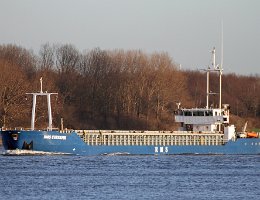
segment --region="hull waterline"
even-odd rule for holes
[[[69,133],[61,133],[57,131],[1,131],[4,148],[7,149],[5,153],[12,152],[14,155],[16,150],[20,155],[29,154],[50,154],[73,155],[122,155],[165,155],[188,154],[260,154],[260,138],[239,138],[234,141],[229,141],[222,145],[87,145],[75,132]]]

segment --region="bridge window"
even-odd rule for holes
[[[204,116],[204,112],[203,111],[199,111],[198,114],[198,116]]]
[[[186,116],[192,116],[192,112],[188,111],[185,111],[184,114]]]
[[[198,112],[197,111],[193,111],[193,116],[198,116]]]
[[[213,116],[213,112],[211,111],[206,111],[205,114],[205,116]]]

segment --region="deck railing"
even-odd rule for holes
[[[111,146],[109,145],[126,146],[133,146],[131,145],[137,146],[148,145],[170,146],[175,145],[175,146],[192,145],[221,145],[225,144],[224,137],[223,133],[193,133],[189,132],[169,131],[98,131],[76,131],[83,141],[89,145],[104,145]]]

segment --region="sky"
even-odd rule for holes
[[[167,52],[176,64],[182,69],[194,70],[206,68],[210,63],[212,47],[216,47],[216,62],[221,64],[221,45],[222,21],[223,23],[223,65],[224,73],[234,73],[244,75],[251,75],[260,74],[260,66],[259,62],[260,52],[260,0],[0,0],[0,44],[15,44],[31,50],[37,55],[41,46],[46,43],[53,44],[71,44],[81,51],[90,50],[97,47],[106,50],[120,49],[129,50],[139,49],[147,53],[160,52]]]

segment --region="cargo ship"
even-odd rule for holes
[[[236,133],[235,126],[229,123],[230,108],[228,104],[221,104],[221,92],[222,66],[215,65],[215,47],[212,52],[212,65],[205,70],[207,77],[206,106],[203,108],[195,108],[187,109],[181,107],[181,103],[176,103],[175,120],[181,126],[175,131],[147,131],[125,130],[81,130],[53,129],[52,124],[51,95],[56,95],[57,93],[42,92],[42,78],[40,81],[41,87],[40,92],[32,93],[27,93],[33,97],[31,123],[31,128],[27,130],[20,128],[18,129],[8,130],[2,127],[1,132],[2,140],[6,155],[48,154],[77,155],[158,155],[193,154],[260,154],[260,137],[259,133],[248,133],[244,130]],[[35,130],[35,113],[37,96],[47,96],[49,124],[45,130]],[[209,76],[211,72],[219,73],[219,104],[217,108],[209,106],[209,98],[212,93],[209,89]]]

